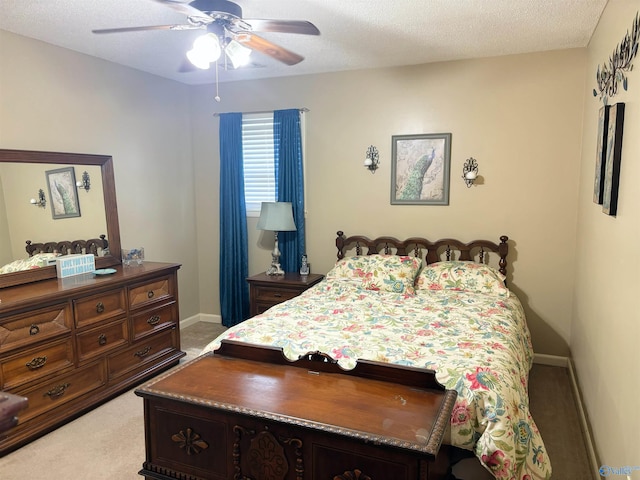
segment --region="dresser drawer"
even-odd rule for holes
[[[4,360],[0,362],[4,389],[10,389],[53,373],[58,372],[67,368],[73,367],[73,350],[71,338],[65,340],[46,344],[40,347],[27,350]]]
[[[105,374],[104,363],[100,362],[84,367],[42,383],[36,387],[19,391],[14,393],[28,398],[28,408],[19,414],[19,424],[23,423],[34,417],[53,409],[100,387],[105,384]]]
[[[178,322],[177,304],[174,302],[155,309],[145,311],[141,313],[132,316],[134,341],[163,328],[165,328],[170,324],[174,324]]]
[[[71,310],[68,303],[64,303],[49,307],[35,310],[22,314],[13,316],[3,320],[0,326],[0,352],[29,345],[29,344],[64,334],[70,332],[72,324],[72,319]]]
[[[126,318],[123,318],[116,322],[100,326],[83,332],[77,335],[77,347],[80,362],[108,352],[125,345],[128,344],[128,331]]]
[[[106,321],[115,317],[126,314],[126,308],[124,290],[120,289],[107,292],[97,295],[74,300],[74,307],[76,326],[79,328]]]
[[[109,356],[108,363],[109,378],[115,378],[130,373],[142,366],[153,363],[159,358],[175,351],[178,347],[178,335],[175,327],[173,327],[157,333],[153,336],[148,337],[136,342],[129,348],[121,352]]]
[[[173,286],[170,277],[166,277],[130,288],[128,293],[129,305],[130,309],[141,308],[146,305],[161,301],[173,300],[174,293],[173,290]]]

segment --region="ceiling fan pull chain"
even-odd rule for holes
[[[216,83],[216,96],[213,98],[218,102],[220,102],[220,100],[218,88],[218,62],[216,59],[215,65]]]

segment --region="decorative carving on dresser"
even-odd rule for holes
[[[191,427],[186,428],[186,433],[182,430],[177,434],[172,435],[171,439],[178,444],[179,448],[184,449],[187,455],[198,454],[209,447],[209,444],[201,438],[200,434],[194,432]]]
[[[373,480],[367,474],[363,474],[360,470],[356,469],[352,471],[346,471],[342,474],[334,477],[333,480]]]
[[[248,429],[238,425],[234,425],[233,430],[235,437],[233,448],[234,480],[285,480],[289,471],[289,466],[285,452],[281,442],[294,447],[296,480],[303,480],[304,470],[302,456],[302,441],[297,438],[281,438],[277,439],[269,432],[267,427],[262,431],[257,433],[253,430]],[[243,437],[251,437],[249,447],[246,452],[247,456],[246,463],[250,476],[245,476],[242,472],[242,443]]]

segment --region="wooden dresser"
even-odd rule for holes
[[[144,398],[146,459],[140,474],[151,480],[250,480],[439,480],[447,478],[449,459],[446,447],[440,448],[456,397],[456,391],[446,390],[436,380],[432,371],[359,360],[354,370],[344,371],[332,359],[318,352],[308,354],[296,362],[286,360],[279,349],[223,340],[221,348],[156,378],[135,391]]]
[[[18,414],[18,425],[0,435],[0,456],[39,436],[160,371],[175,364],[185,355],[180,348],[177,272],[181,265],[148,262],[136,267],[117,267],[115,274],[102,276],[87,274],[60,279],[53,279],[0,289],[0,390],[28,398],[28,407]]]

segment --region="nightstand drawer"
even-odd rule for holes
[[[267,275],[266,272],[247,278],[250,288],[250,314],[253,316],[264,312],[273,306],[293,298],[301,294],[321,281],[324,277],[323,275],[313,274],[302,276],[296,273],[286,273],[283,275]]]
[[[274,305],[298,296],[303,290],[298,288],[292,289],[288,289],[273,287],[255,286],[255,299],[260,302],[265,302]]]

